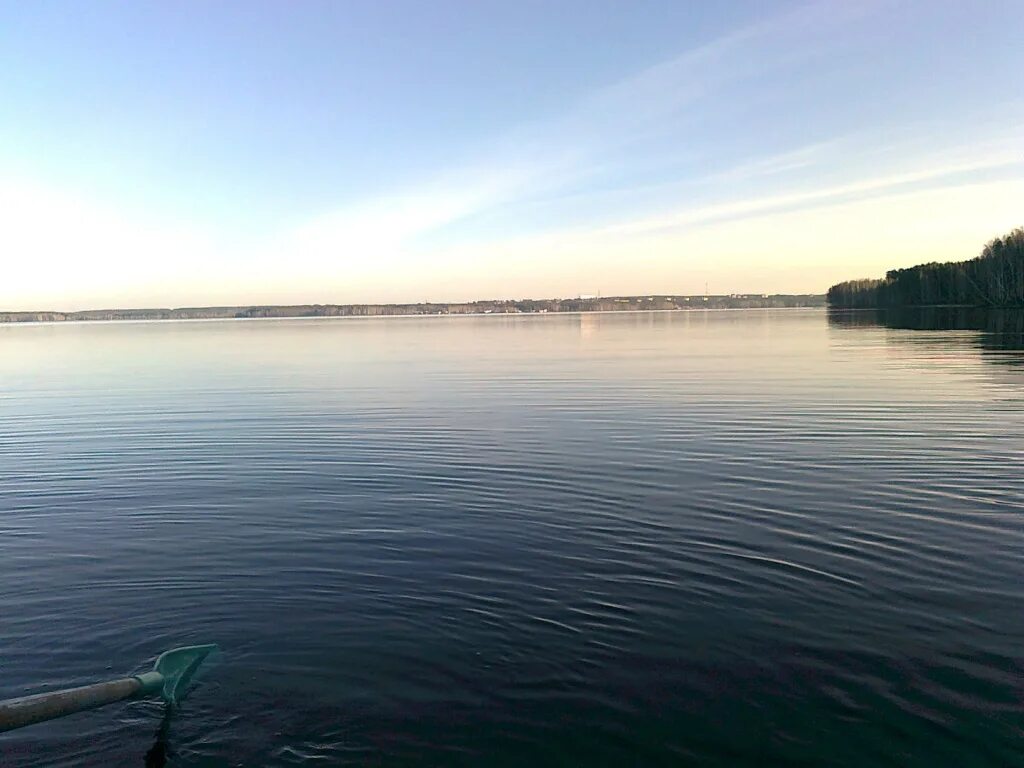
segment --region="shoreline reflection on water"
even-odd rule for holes
[[[1000,308],[937,306],[857,310],[844,310],[828,309],[828,321],[830,326],[840,328],[867,328],[876,327],[897,330],[926,331],[976,331],[976,345],[981,351],[998,352],[1024,352],[1024,308]],[[1011,364],[1024,364],[1024,354],[1018,355],[1002,355],[986,358],[996,362]],[[919,337],[916,341],[927,341]]]

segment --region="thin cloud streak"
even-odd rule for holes
[[[352,267],[362,253],[371,257],[392,256],[414,246],[420,238],[482,213],[524,200],[548,197],[575,186],[607,167],[617,150],[661,130],[663,125],[727,82],[765,73],[774,63],[817,55],[828,49],[820,41],[826,34],[865,12],[865,7],[840,10],[828,3],[815,3],[729,33],[585,96],[562,116],[521,128],[496,141],[489,154],[456,173],[449,173],[414,187],[319,216],[280,238],[281,248],[291,251],[292,256],[321,266],[333,259]],[[810,150],[805,149],[728,170],[718,181],[797,169],[808,165]]]
[[[824,203],[842,202],[851,197],[869,195],[880,198],[908,185],[933,181],[932,187],[947,186],[942,182],[965,174],[1000,169],[1024,169],[1024,157],[1019,152],[996,157],[935,168],[930,166],[920,170],[805,191],[741,200],[679,212],[671,215],[628,222],[601,228],[598,233],[605,235],[625,235],[697,225],[712,221],[764,215],[773,211],[814,208]]]

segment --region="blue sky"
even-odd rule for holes
[[[832,2],[828,3],[582,2],[25,3],[2,0],[0,18],[0,309],[308,302],[408,301],[669,292],[819,292],[835,281],[923,261],[971,257],[987,238],[1024,222],[1024,4],[1018,2]]]

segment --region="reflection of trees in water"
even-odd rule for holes
[[[979,333],[969,340],[983,351],[992,352],[1024,352],[1024,309],[990,309],[971,307],[911,307],[868,310],[828,310],[828,323],[834,327],[866,328],[871,327],[923,331],[975,331]],[[1024,355],[1002,355],[988,359],[1011,364],[1024,365]]]

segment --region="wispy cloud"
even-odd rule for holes
[[[865,6],[838,8],[832,4],[814,3],[729,33],[587,94],[550,119],[522,125],[495,139],[462,169],[447,172],[394,193],[321,214],[287,235],[281,242],[314,261],[329,257],[344,259],[350,254],[391,254],[413,245],[422,237],[484,212],[522,201],[563,194],[602,173],[607,174],[630,164],[631,158],[622,150],[692,118],[686,113],[728,83],[772,71],[773,67],[806,60],[827,50],[820,38],[864,11]],[[798,168],[825,144],[752,161],[720,172],[719,181]]]
[[[677,228],[742,217],[761,216],[773,212],[812,208],[823,205],[847,202],[867,196],[878,197],[907,191],[907,187],[931,182],[930,186],[944,186],[946,181],[962,185],[964,175],[1000,169],[1024,169],[1024,155],[1016,151],[943,166],[927,163],[920,169],[903,173],[874,177],[834,186],[821,187],[803,191],[730,201],[716,205],[686,209],[671,214],[611,225],[600,229],[601,234],[624,235]]]

